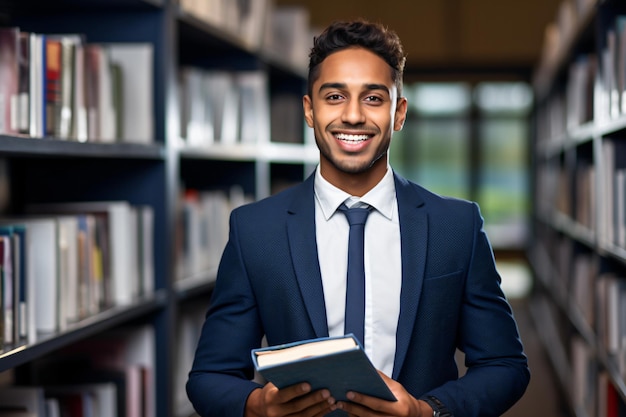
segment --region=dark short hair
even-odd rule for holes
[[[403,74],[406,58],[402,44],[398,35],[394,32],[381,24],[360,19],[352,21],[338,21],[331,24],[318,36],[314,38],[314,44],[309,54],[308,95],[312,94],[312,85],[319,76],[319,65],[332,53],[352,47],[361,47],[367,49],[381,57],[392,69],[392,78],[397,87],[399,96],[402,91]]]

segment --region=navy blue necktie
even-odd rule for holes
[[[364,344],[365,289],[364,252],[364,227],[368,216],[372,208],[349,208],[343,204],[339,208],[346,216],[350,226],[349,238],[347,278],[346,299],[345,324],[344,330],[345,334],[353,333],[362,344]]]

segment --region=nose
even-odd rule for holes
[[[365,122],[365,116],[362,110],[361,104],[359,100],[350,100],[346,102],[344,110],[342,114],[342,121],[346,123],[354,125],[361,124]]]

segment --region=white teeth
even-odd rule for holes
[[[357,142],[364,141],[368,139],[368,135],[352,135],[341,133],[335,135],[337,139],[345,141]]]

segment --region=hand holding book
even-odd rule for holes
[[[271,382],[279,388],[283,388],[302,382],[308,382],[313,390],[326,388],[337,401],[347,401],[346,395],[349,390],[391,401],[396,399],[371,362],[354,336],[350,334],[342,337],[330,337],[301,341],[288,344],[257,349],[252,350],[252,360],[257,371],[267,380]],[[339,415],[346,414],[338,410],[331,415]]]

